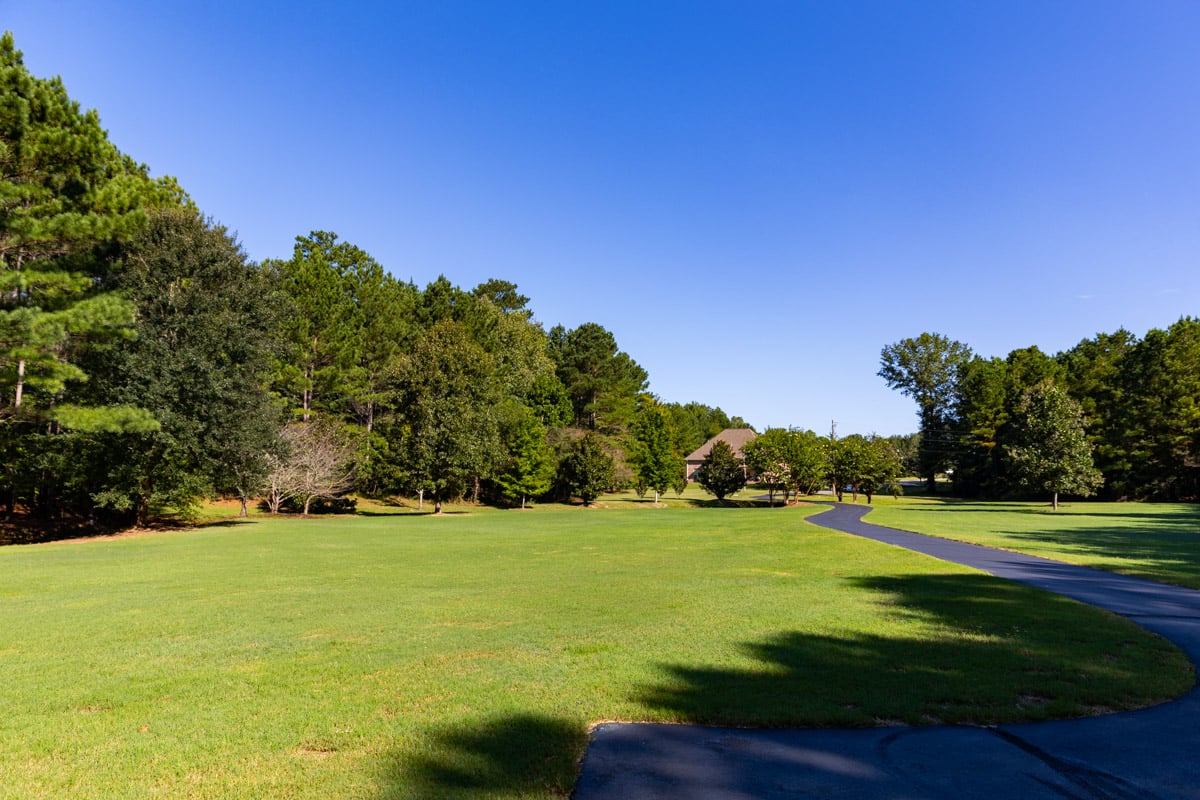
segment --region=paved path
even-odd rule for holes
[[[897,800],[986,798],[990,800],[1169,800],[1200,797],[1200,690],[1194,689],[1180,699],[1149,709],[1086,719],[987,727],[952,726],[847,730],[825,729],[760,731],[656,724],[605,724],[595,729],[573,800],[748,800],[752,798],[862,798],[866,800]],[[874,526],[860,521],[867,507],[840,505],[808,519],[816,524],[917,551],[1086,602],[1127,617],[1171,640],[1200,664],[1200,593],[1038,558]]]

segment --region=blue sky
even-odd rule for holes
[[[1200,2],[1031,2],[483,2],[97,2],[85,0],[0,0],[0,28],[11,30],[34,75],[61,75],[72,97],[98,112],[116,145],[158,174],[174,174],[206,213],[236,232],[251,258],[287,257],[295,236],[324,228],[367,250],[396,276],[423,285],[443,274],[466,289],[492,276],[517,282],[545,327],[598,322],[650,373],[651,389],[666,400],[716,404],[756,425],[888,434],[916,430],[915,406],[876,377],[882,346],[929,330],[960,340],[987,357],[1034,344],[1051,353],[1122,325],[1138,335],[1200,312]]]

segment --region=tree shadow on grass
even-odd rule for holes
[[[727,498],[723,500],[718,500],[714,498],[679,498],[674,501],[695,508],[729,509],[734,508],[770,508],[769,504],[765,500],[751,499],[737,499]],[[777,503],[775,507],[783,507],[781,503]]]
[[[1089,526],[1084,529],[1024,531],[1002,530],[997,532],[1009,537],[1017,544],[1013,549],[1022,549],[1019,542],[1046,543],[1071,551],[1108,560],[1087,564],[1098,569],[1137,576],[1161,582],[1200,588],[1200,518],[1164,519],[1160,517],[1140,524],[1120,526]]]
[[[1047,524],[1034,530],[1013,530],[995,529],[996,533],[1012,538],[1012,549],[1025,549],[1035,553],[1037,543],[1046,543],[1065,550],[1112,560],[1088,565],[1104,570],[1200,588],[1200,508],[1171,512],[1136,511],[1136,504],[1113,512],[1110,506],[1100,509],[1081,503],[1055,512],[1047,508],[1026,508],[953,500],[944,505],[920,507],[923,512],[955,511],[969,509],[971,513],[992,513],[1045,516]],[[1052,521],[1070,519],[1073,524],[1068,528],[1059,527]],[[919,524],[907,528],[920,532]],[[1115,519],[1128,524],[1114,524]]]
[[[381,784],[380,800],[403,797],[432,798],[567,796],[576,778],[578,760],[587,744],[588,732],[583,725],[560,718],[531,714],[514,714],[480,720],[472,725],[447,725],[426,735],[419,753],[396,755],[386,762]]]
[[[859,727],[885,724],[994,723],[1079,716],[1145,706],[1182,694],[1191,686],[1192,672],[1184,657],[1163,641],[1146,639],[1130,624],[1099,611],[1085,611],[1075,602],[986,575],[942,575],[852,578],[856,586],[879,593],[885,616],[914,618],[923,624],[919,635],[905,625],[906,635],[889,636],[885,632],[821,635],[792,631],[741,644],[741,651],[756,663],[751,667],[698,666],[690,664],[665,664],[668,680],[640,688],[635,700],[658,714],[665,712],[691,722],[726,725]]]

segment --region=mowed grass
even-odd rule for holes
[[[1056,512],[1046,503],[1008,502],[974,502],[945,498],[880,498],[866,521],[875,524],[1021,552],[1200,590],[1200,506],[1192,504],[1122,503],[1079,501],[1064,503]]]
[[[257,521],[135,537],[0,549],[0,661],[4,666],[0,728],[0,798],[301,798],[564,797],[572,788],[591,724],[605,720],[652,720],[764,726],[854,726],[1005,721],[1089,714],[1150,704],[1180,694],[1193,684],[1191,667],[1175,648],[1116,617],[985,575],[806,524],[803,509],[653,508],[629,503],[625,510],[542,507],[526,512],[482,509],[438,518],[413,514]]]

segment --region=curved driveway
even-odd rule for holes
[[[1093,718],[989,727],[949,726],[860,729],[753,730],[653,724],[604,724],[594,730],[573,800],[748,800],[752,798],[853,798],[897,800],[985,798],[989,800],[1144,800],[1200,797],[1200,690],[1194,689],[1177,700],[1147,709]],[[860,520],[870,507],[839,505],[808,519],[815,524],[913,550],[1092,604],[1129,618],[1175,643],[1200,664],[1200,592],[1008,552],[870,525]]]

